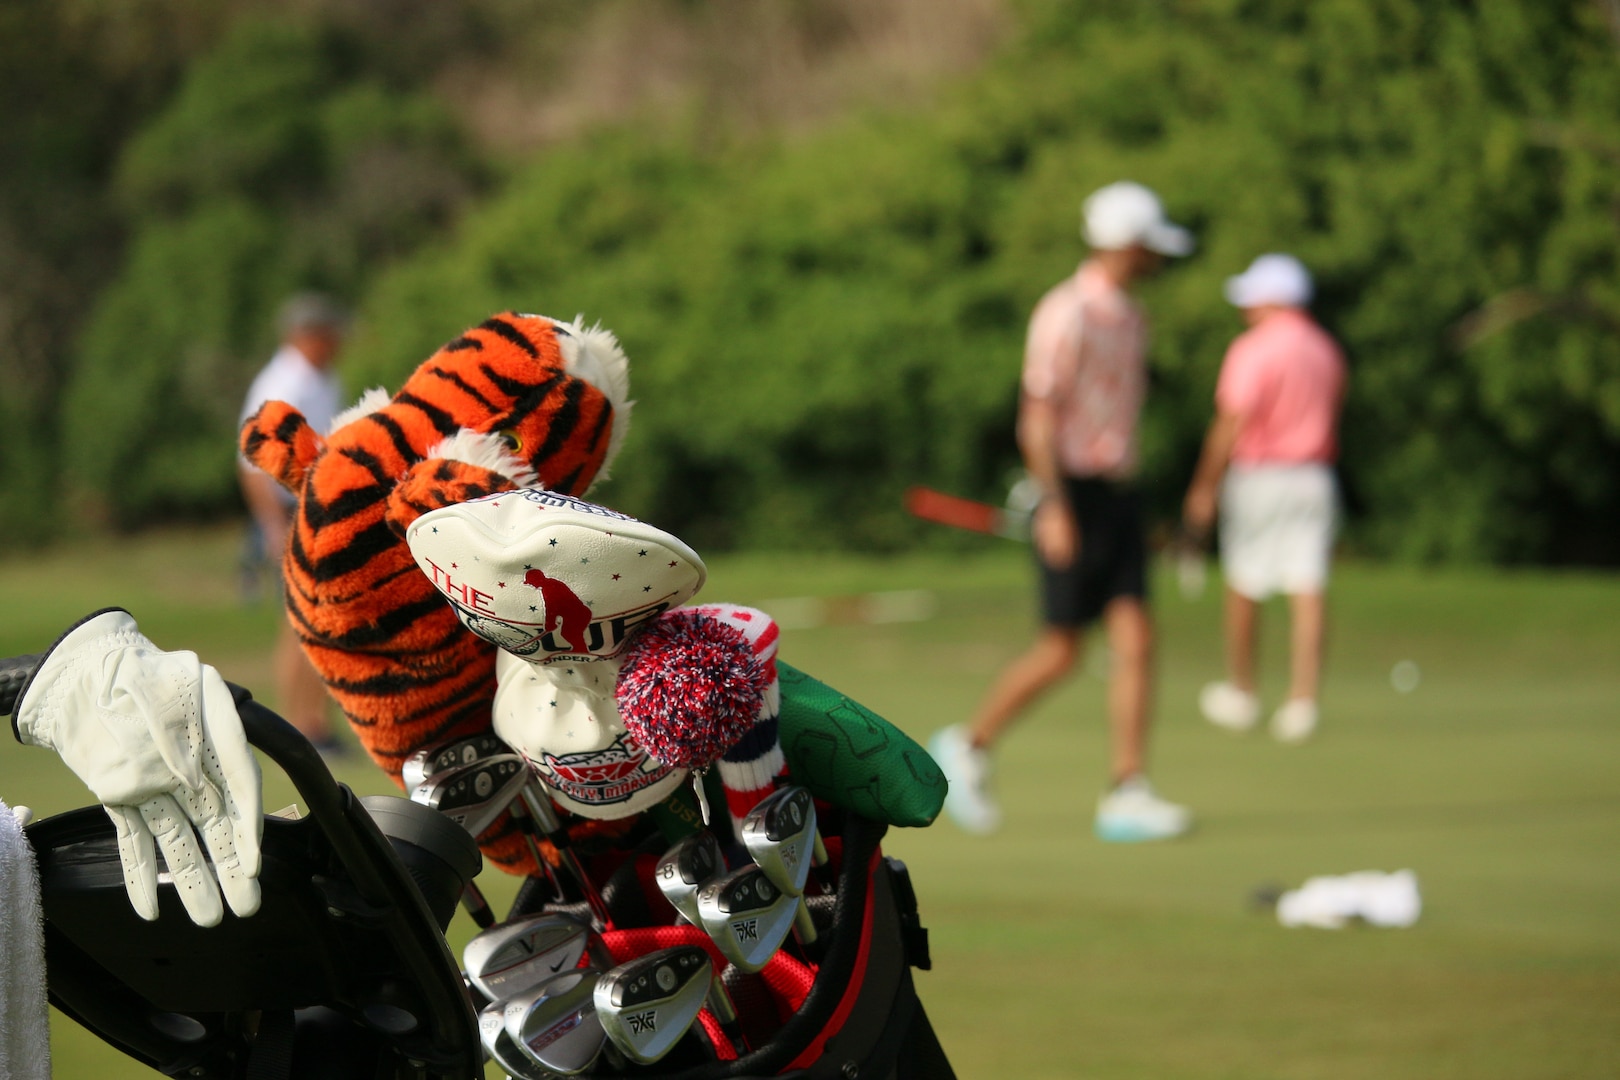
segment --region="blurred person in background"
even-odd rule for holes
[[[299,410],[316,432],[325,433],[342,406],[342,388],[333,370],[348,327],[348,313],[332,299],[317,293],[298,293],[284,302],[278,316],[280,347],[250,385],[239,418],[238,427],[267,400],[285,401]],[[290,622],[282,611],[273,662],[279,705],[286,718],[324,754],[341,753],[346,746],[332,732],[329,701],[323,681],[305,656]],[[251,517],[250,527],[257,538],[250,544],[280,581],[280,566],[296,504],[293,496],[267,474],[239,459],[238,471],[242,492]]]
[[[1219,513],[1221,560],[1226,583],[1225,628],[1227,679],[1206,685],[1200,693],[1200,709],[1209,721],[1230,730],[1247,731],[1257,723],[1261,710],[1256,681],[1256,645],[1260,604],[1277,592],[1289,597],[1291,663],[1288,696],[1270,719],[1271,734],[1285,742],[1301,742],[1312,734],[1318,723],[1318,695],[1325,636],[1325,591],[1336,521],[1337,496],[1333,468],[1337,455],[1337,428],[1347,380],[1342,350],[1306,311],[1314,288],[1307,269],[1292,255],[1267,253],[1225,284],[1225,296],[1241,313],[1250,328],[1234,340],[1224,357],[1215,395],[1216,412],[1184,503],[1184,522],[1191,535],[1207,537]]]
[[[1034,642],[1001,672],[970,722],[937,732],[929,746],[950,781],[946,809],[964,830],[985,835],[999,827],[1001,811],[990,790],[991,752],[999,737],[1037,698],[1076,669],[1086,628],[1101,620],[1112,660],[1107,694],[1112,746],[1110,784],[1099,799],[1094,824],[1098,837],[1121,842],[1163,839],[1182,834],[1191,824],[1187,809],[1158,797],[1144,774],[1152,701],[1154,635],[1147,594],[1143,496],[1136,485],[1138,420],[1147,385],[1145,316],[1127,290],[1159,270],[1165,257],[1183,257],[1194,248],[1191,233],[1167,220],[1158,196],[1138,183],[1120,182],[1095,191],[1084,203],[1082,233],[1092,252],[1075,273],[1049,290],[1033,311],[1026,340],[1017,435],[1025,466],[1042,491],[1032,521],[1043,621]]]

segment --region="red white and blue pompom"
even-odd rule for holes
[[[671,610],[639,632],[626,651],[616,684],[616,702],[628,733],[657,760],[672,767],[701,770],[715,763],[753,728],[759,718],[768,680],[765,666],[742,631],[695,608]]]

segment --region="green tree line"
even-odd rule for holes
[[[1153,185],[1199,236],[1200,251],[1147,288],[1154,379],[1145,421],[1145,478],[1162,519],[1173,517],[1205,423],[1221,352],[1240,326],[1219,285],[1262,251],[1294,251],[1318,276],[1318,316],[1344,341],[1353,371],[1343,441],[1351,543],[1368,555],[1405,559],[1620,564],[1620,15],[1608,0],[1105,0],[1023,0],[1006,39],[986,66],[923,104],[864,109],[811,131],[734,133],[701,108],[596,127],[513,162],[477,151],[434,90],[432,62],[347,26],[263,17],[239,20],[180,65],[154,107],[121,129],[106,168],[120,240],[79,302],[55,392],[5,393],[0,493],[36,536],[85,518],[117,525],[235,509],[229,439],[241,390],[268,352],[270,312],[289,289],[318,285],[355,300],[362,318],[343,370],[351,386],[394,385],[439,343],[496,309],[597,319],[619,334],[631,358],[636,423],[603,498],[706,546],[891,548],[949,539],[902,514],[901,490],[915,482],[998,499],[1016,462],[1011,433],[1024,322],[1035,299],[1079,260],[1078,205],[1086,191],[1125,176]],[[479,28],[461,26],[436,40],[474,48]]]

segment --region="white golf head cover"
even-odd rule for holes
[[[614,697],[620,656],[637,628],[690,599],[705,582],[706,570],[698,555],[674,536],[636,519],[566,495],[528,487],[433,510],[411,524],[406,538],[415,560],[473,633],[500,646],[494,713],[495,733],[530,761],[559,805],[586,818],[619,818],[643,811],[665,798],[688,774],[655,761],[625,730]]]
[[[515,655],[542,664],[606,659],[620,654],[630,630],[693,597],[706,580],[706,569],[697,554],[675,537],[641,521],[576,498],[536,487],[490,495],[428,512],[411,524],[405,537],[417,563],[473,633]]]

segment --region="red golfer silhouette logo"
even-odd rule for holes
[[[576,651],[588,652],[588,629],[591,619],[591,610],[569,586],[537,569],[528,569],[523,583],[540,590],[544,608],[544,632],[555,632],[564,643]]]

